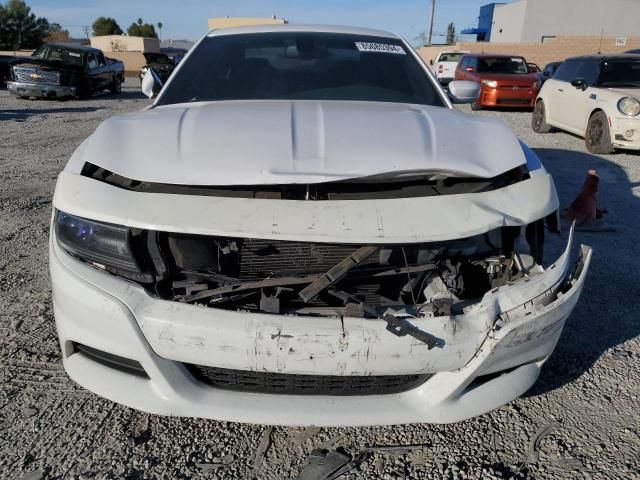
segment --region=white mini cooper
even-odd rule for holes
[[[532,129],[539,133],[547,133],[554,127],[573,133],[585,138],[586,146],[589,152],[599,154],[611,153],[615,148],[640,150],[640,55],[622,54],[624,55],[597,55],[568,58],[558,69],[552,78],[545,83],[538,96],[532,118]]]

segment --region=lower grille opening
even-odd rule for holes
[[[135,375],[139,377],[147,379],[149,378],[146,372],[140,363],[134,360],[123,357],[99,350],[89,346],[73,342],[73,349],[74,353],[78,353],[104,366],[129,374]]]
[[[326,395],[337,396],[390,394],[403,392],[416,388],[429,379],[431,375],[417,375],[361,376],[334,376],[287,374],[238,370],[187,364],[186,366],[193,376],[201,382],[216,388],[246,392],[295,395]]]
[[[498,99],[496,103],[499,104],[524,105],[528,105],[531,104],[531,99],[509,98],[504,98],[502,99]]]
[[[517,365],[517,366],[494,372],[489,374],[481,375],[477,377],[470,383],[466,389],[468,391],[472,390],[503,375],[510,373],[523,365]]]

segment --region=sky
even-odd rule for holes
[[[51,22],[59,23],[75,37],[83,37],[83,26],[90,26],[98,16],[110,16],[115,18],[123,30],[139,18],[149,23],[163,22],[162,38],[196,40],[207,32],[207,18],[229,16],[246,16],[269,17],[273,15],[287,19],[291,23],[316,23],[361,26],[388,30],[403,36],[411,43],[417,43],[421,33],[427,31],[432,0],[26,0],[36,16],[44,16]],[[457,32],[465,28],[476,26],[480,6],[490,2],[490,0],[436,0],[433,43],[444,42],[447,24],[453,21]]]

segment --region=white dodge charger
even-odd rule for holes
[[[285,25],[218,30],[205,35],[161,89],[150,70],[142,86],[156,100],[147,110],[108,119],[78,147],[56,183],[50,247],[50,266],[56,321],[66,371],[75,381],[93,392],[134,408],[158,414],[284,425],[360,425],[458,421],[487,412],[521,395],[535,382],[580,294],[591,257],[589,247],[573,253],[571,232],[564,252],[551,266],[543,267],[544,230],[557,228],[558,201],[553,181],[535,154],[501,122],[457,112],[431,72],[406,41],[388,32],[352,28]],[[477,85],[453,81],[449,92],[454,101],[473,101]]]

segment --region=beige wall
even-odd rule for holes
[[[90,41],[92,46],[101,50],[106,53],[115,52],[135,52],[156,53],[160,52],[160,41],[156,38],[148,38],[118,35],[110,35],[106,36],[91,37]]]
[[[288,23],[284,19],[272,18],[250,17],[219,17],[217,18],[212,18],[208,19],[208,26],[209,30],[238,27],[242,26],[261,25],[275,25]]]
[[[0,51],[0,55],[13,56],[30,56],[33,52],[35,50],[19,50],[15,51],[11,50],[12,51]]]
[[[137,74],[142,67],[146,64],[146,60],[142,52],[105,52],[105,55],[110,58],[122,61],[124,65],[125,74],[130,75]]]
[[[572,56],[594,54],[600,51],[604,53],[621,53],[628,49],[640,48],[640,36],[627,38],[626,47],[615,47],[615,37],[606,37],[601,40],[597,35],[590,37],[561,37],[542,43],[523,43],[461,42],[451,46],[435,46],[418,48],[418,53],[428,64],[440,51],[465,50],[475,53],[488,53],[521,55],[528,61],[538,64],[542,68],[548,63],[554,61],[560,61]]]

